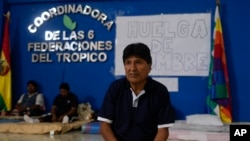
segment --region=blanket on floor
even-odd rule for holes
[[[68,132],[72,130],[78,129],[82,127],[82,125],[83,125],[92,121],[92,119],[88,120],[80,120],[69,123],[64,124],[60,122],[56,122],[52,123],[48,122],[38,123],[27,123],[20,119],[14,119],[8,118],[10,119],[0,119],[0,132],[16,133],[31,134],[45,134],[47,133],[60,134]]]

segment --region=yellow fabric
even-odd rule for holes
[[[9,72],[5,75],[0,75],[0,93],[5,103],[6,109],[7,110],[9,110],[7,111],[11,110],[11,101],[12,97],[11,86],[11,70],[9,70]],[[2,56],[1,59],[2,61]]]

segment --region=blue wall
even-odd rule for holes
[[[117,14],[128,15],[141,15],[181,13],[190,13],[211,12],[213,20],[215,5],[215,1],[209,0],[204,0],[200,1],[194,0],[180,0],[136,1],[132,0],[108,1],[87,1],[47,0],[14,0],[8,0],[7,3],[10,8],[11,14],[11,50],[13,78],[13,105],[22,93],[26,90],[26,82],[31,79],[37,80],[41,86],[40,91],[44,93],[47,107],[49,111],[52,104],[54,96],[58,93],[58,86],[63,81],[69,82],[71,86],[71,90],[78,95],[80,102],[91,102],[95,111],[100,108],[106,90],[110,82],[117,78],[113,75],[114,65],[115,33],[115,24],[109,32],[100,23],[90,17],[84,17],[78,14],[73,15],[69,15],[73,19],[77,19],[78,25],[77,30],[82,30],[86,31],[92,29],[96,31],[96,35],[95,40],[111,40],[113,43],[113,49],[105,52],[108,54],[108,60],[104,62],[91,63],[87,62],[77,63],[31,63],[31,52],[27,52],[27,43],[44,40],[44,30],[65,30],[62,24],[62,16],[58,16],[45,23],[40,27],[38,32],[34,34],[30,34],[27,29],[28,25],[33,22],[34,18],[40,15],[44,11],[56,6],[66,4],[76,4],[89,5],[107,14],[110,20],[115,20]],[[221,0],[221,16],[228,63],[229,74],[233,104],[233,117],[234,121],[250,121],[250,113],[247,102],[250,97],[248,90],[248,85],[250,66],[247,61],[249,58],[248,40],[250,31],[249,24],[250,26],[249,9],[250,1],[239,2],[232,0]],[[184,119],[186,115],[198,113],[206,113],[206,104],[205,100],[208,93],[207,87],[208,77],[179,77],[179,92],[171,92],[171,97],[173,104],[176,109],[178,119]],[[4,9],[5,6],[0,2],[0,8]],[[3,21],[1,16],[0,21]]]

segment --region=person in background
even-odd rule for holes
[[[149,77],[149,72],[150,74],[152,64],[152,60],[150,50],[147,45],[140,43],[134,43],[128,45],[123,52],[123,61],[126,77],[118,79],[111,83],[108,89],[97,119],[101,121],[100,130],[103,137],[105,141],[164,141],[168,140],[169,132],[168,128],[174,124],[175,116],[174,111],[172,107],[168,90],[164,85],[156,81]]]
[[[21,116],[25,114],[27,114],[30,116],[38,116],[42,115],[45,111],[44,99],[43,94],[38,92],[38,85],[36,81],[32,80],[31,80],[27,82],[27,93],[22,94],[18,101],[17,102],[14,109],[12,110],[11,114],[13,115],[17,115]]]
[[[24,120],[27,122],[31,123],[48,122],[56,122],[69,123],[69,122],[72,118],[77,116],[78,99],[76,95],[70,91],[70,87],[68,83],[61,83],[59,87],[60,91],[60,92],[54,99],[54,101],[51,109],[51,113],[48,114],[39,118],[32,118],[27,115],[24,115]]]

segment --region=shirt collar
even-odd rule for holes
[[[138,105],[138,101],[139,97],[145,94],[145,90],[144,89],[140,91],[138,95],[137,96],[131,87],[130,90],[131,90],[133,99],[132,104],[133,107],[137,107]]]

